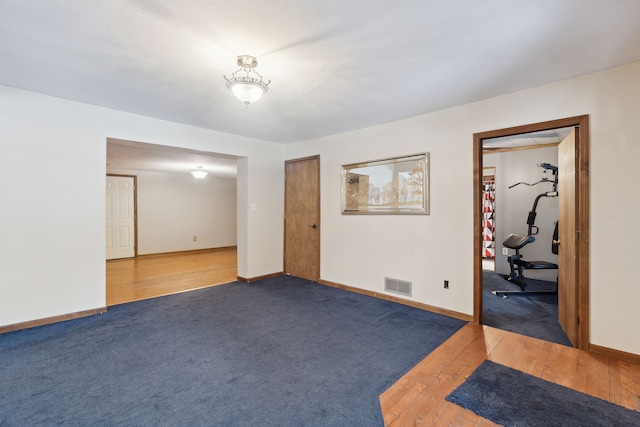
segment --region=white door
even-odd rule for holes
[[[135,220],[134,216],[135,198],[134,177],[114,176],[107,176],[106,185],[106,259],[129,258],[135,256]]]

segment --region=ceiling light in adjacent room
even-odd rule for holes
[[[201,179],[205,178],[208,173],[207,171],[202,170],[202,166],[197,166],[198,169],[196,170],[191,171],[191,174],[197,179]]]
[[[272,82],[269,80],[266,84],[263,80],[263,77],[254,70],[257,66],[257,61],[255,57],[247,55],[242,55],[237,57],[237,64],[240,68],[232,74],[230,80],[226,76],[223,76],[227,82],[226,87],[230,89],[238,99],[248,106],[261,98],[263,94],[268,91],[268,85]],[[244,73],[244,75],[237,76],[238,73]]]

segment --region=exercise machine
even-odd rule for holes
[[[505,297],[511,295],[553,293],[557,293],[558,281],[556,277],[555,288],[550,290],[528,290],[526,278],[524,274],[524,270],[557,270],[559,265],[546,261],[529,261],[525,260],[520,252],[522,248],[536,240],[534,236],[538,234],[539,229],[535,224],[538,203],[541,198],[550,198],[558,196],[557,188],[558,182],[558,168],[548,163],[542,163],[537,166],[543,168],[543,177],[540,181],[533,183],[519,182],[510,186],[512,188],[521,185],[534,186],[541,183],[552,182],[552,191],[543,192],[536,197],[531,210],[528,215],[527,222],[528,227],[527,235],[511,234],[503,242],[504,247],[515,250],[515,254],[509,256],[508,260],[510,267],[510,273],[502,276],[507,280],[518,285],[521,290],[511,291],[492,291],[494,295]],[[554,229],[553,238],[551,248],[552,253],[558,255],[558,222],[556,221]],[[551,180],[546,174],[550,171],[553,177]]]

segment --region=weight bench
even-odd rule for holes
[[[524,235],[510,234],[503,243],[503,246],[515,250],[515,254],[508,257],[508,261],[510,265],[510,273],[502,276],[507,280],[520,286],[521,291],[492,291],[494,295],[501,296],[525,294],[540,294],[557,293],[558,285],[558,281],[556,278],[556,284],[554,289],[550,290],[527,290],[527,282],[524,274],[524,270],[558,270],[558,264],[545,261],[529,261],[522,259],[521,248],[535,241],[534,235]],[[558,223],[556,220],[553,236],[552,249],[552,253],[558,255]]]

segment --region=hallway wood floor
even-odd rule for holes
[[[384,392],[379,399],[385,423],[387,427],[423,426],[495,426],[492,422],[445,400],[446,396],[461,384],[485,360],[490,360],[550,381],[631,409],[640,410],[640,366],[630,363],[482,325],[467,324]],[[217,285],[237,280],[237,253],[234,247],[199,251],[145,256],[129,259],[107,261],[107,305],[112,305]]]
[[[492,426],[496,424],[445,400],[445,397],[465,381],[483,361],[487,359],[543,379],[628,408],[640,411],[640,365],[586,352],[573,348],[478,324],[467,324],[400,379],[379,397],[385,423],[387,427],[423,426]]]
[[[106,301],[108,306],[202,288],[237,281],[237,247],[222,248],[154,255],[145,255],[133,258],[106,261]]]

